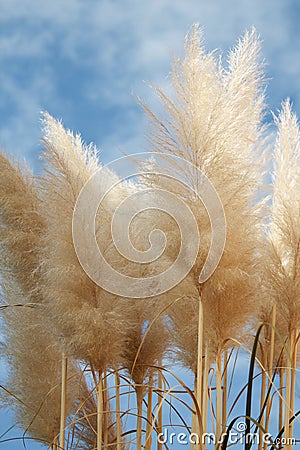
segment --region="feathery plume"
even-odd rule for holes
[[[15,413],[17,422],[33,437],[50,443],[59,432],[60,396],[60,350],[58,344],[46,330],[41,302],[39,261],[41,236],[45,229],[44,221],[40,211],[40,205],[33,177],[28,170],[23,172],[18,164],[14,165],[4,154],[0,152],[0,244],[1,250],[0,269],[2,277],[2,297],[6,304],[12,306],[3,311],[3,320],[4,324],[2,330],[4,341],[2,351],[8,364],[9,377],[7,383],[8,390],[17,398],[7,395],[2,403],[11,405]],[[67,410],[69,414],[74,404],[73,390],[71,389],[67,401]],[[14,307],[15,304],[25,305],[22,307]]]
[[[184,59],[175,61],[171,79],[174,92],[174,99],[169,98],[161,89],[155,88],[164,106],[167,116],[166,120],[161,120],[145,106],[153,126],[150,141],[152,149],[185,159],[201,170],[211,180],[223,204],[227,225],[227,233],[225,249],[218,267],[210,279],[201,288],[198,283],[198,278],[210,245],[210,223],[206,212],[200,201],[195,201],[195,196],[185,195],[184,200],[190,207],[197,221],[201,238],[201,246],[198,258],[192,272],[195,286],[204,301],[204,334],[211,356],[229,338],[239,338],[247,320],[256,311],[253,296],[255,288],[255,271],[257,248],[261,245],[259,235],[259,206],[256,201],[262,177],[261,141],[264,130],[261,124],[263,110],[262,69],[258,62],[259,42],[255,32],[246,33],[235,49],[229,53],[229,68],[225,71],[212,54],[206,54],[202,46],[200,30],[196,26],[186,40]],[[175,174],[183,170],[184,178],[194,190],[201,188],[197,170],[188,170],[189,165],[178,163],[168,169]],[[182,312],[188,303],[193,310],[197,309],[196,300],[178,303],[177,307],[183,310],[176,315],[182,317],[187,314]],[[161,186],[161,181],[159,177],[150,181]],[[192,329],[197,330],[197,325],[189,323]],[[193,314],[191,320],[198,320],[197,314]],[[188,343],[193,345],[195,340],[189,338]],[[194,354],[194,348],[190,348],[189,353]],[[167,189],[172,190],[171,182]]]
[[[274,152],[275,164],[275,171],[273,177],[273,200],[271,210],[271,217],[269,238],[270,242],[270,255],[269,276],[270,298],[275,300],[280,318],[285,324],[288,331],[299,328],[300,322],[300,306],[299,302],[300,282],[300,200],[299,196],[300,180],[300,136],[298,122],[296,116],[292,113],[290,104],[287,100],[282,106],[282,110],[276,122],[279,130]]]
[[[75,136],[63,128],[62,124],[45,113],[44,118],[44,139],[45,151],[43,158],[47,165],[47,169],[41,179],[43,210],[47,228],[43,241],[45,251],[43,264],[44,284],[44,299],[51,326],[59,336],[63,337],[63,344],[68,354],[85,361],[93,366],[97,370],[103,371],[107,368],[119,364],[124,345],[124,327],[121,320],[122,312],[113,296],[99,288],[86,274],[79,263],[74,247],[72,236],[72,221],[74,208],[80,191],[93,174],[99,169],[95,149],[83,145],[80,136]],[[109,210],[102,207],[99,214],[102,221],[109,221],[111,214]],[[102,232],[102,242],[109,242],[109,237]],[[109,177],[113,174],[105,172],[104,176]]]

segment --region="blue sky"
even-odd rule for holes
[[[267,92],[267,101],[271,109],[276,111],[282,99],[288,96],[292,99],[295,111],[300,114],[300,3],[296,0],[170,0],[154,0],[150,2],[134,0],[0,0],[0,144],[2,148],[27,161],[36,171],[38,166],[38,154],[41,149],[39,115],[41,110],[46,110],[55,117],[62,118],[65,126],[81,133],[84,140],[88,142],[93,141],[102,151],[102,162],[107,162],[121,155],[123,151],[127,153],[142,151],[146,148],[144,116],[134,97],[139,96],[152,106],[156,105],[155,97],[147,85],[148,81],[166,87],[173,53],[182,54],[182,42],[185,34],[195,21],[204,27],[206,47],[209,51],[219,47],[225,53],[246,29],[255,26],[263,41],[262,53],[267,63],[267,75],[270,80]],[[21,444],[0,444],[0,449],[15,449],[22,448]],[[8,424],[8,420],[1,419],[0,432]]]
[[[198,22],[204,27],[206,47],[209,51],[219,47],[225,52],[232,46],[244,30],[254,25],[263,39],[263,55],[267,64],[267,74],[270,79],[266,100],[274,111],[280,106],[280,101],[287,96],[291,96],[296,111],[300,112],[300,31],[298,26],[300,7],[296,0],[230,0],[224,1],[184,0],[153,0],[149,2],[134,0],[21,0],[0,0],[0,145],[5,149],[27,159],[32,164],[36,162],[40,144],[39,111],[46,110],[56,117],[62,119],[67,127],[81,132],[84,140],[94,142],[102,151],[103,161],[109,161],[123,150],[127,152],[144,150],[146,143],[144,136],[144,116],[134,99],[136,94],[155,106],[155,98],[146,82],[154,82],[166,87],[172,54],[182,54],[182,38],[194,22]]]

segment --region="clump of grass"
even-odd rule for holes
[[[4,154],[0,153],[1,168],[0,175],[0,204],[1,230],[0,234],[2,287],[2,299],[6,305],[13,305],[3,311],[3,321],[2,334],[4,341],[2,349],[8,367],[8,382],[6,387],[13,395],[4,397],[4,404],[14,408],[18,424],[33,438],[51,443],[59,433],[60,415],[60,362],[61,352],[57,342],[47,330],[41,302],[41,279],[40,264],[41,238],[45,230],[45,223],[41,213],[41,207],[37,192],[36,183],[27,168],[23,172],[19,165],[15,165]],[[69,414],[74,407],[76,390],[72,389],[66,400],[66,407]],[[73,365],[71,372],[73,378],[79,374]],[[17,302],[24,307],[14,307]]]
[[[72,233],[72,217],[77,198],[82,188],[89,179],[99,168],[94,150],[83,146],[80,137],[64,130],[62,125],[46,114],[44,120],[44,127],[45,135],[43,139],[45,146],[44,160],[47,165],[45,173],[41,178],[39,185],[43,207],[43,214],[47,227],[43,240],[43,299],[52,328],[57,336],[63,336],[63,346],[68,354],[81,359],[93,365],[94,369],[103,372],[106,368],[115,366],[120,359],[123,347],[124,337],[121,315],[122,311],[114,309],[110,298],[99,288],[92,281],[86,274],[78,261],[73,244]]]
[[[274,152],[274,158],[275,164],[273,176],[273,200],[271,208],[271,219],[269,229],[269,264],[267,268],[267,285],[269,297],[273,300],[278,315],[278,319],[276,324],[280,331],[281,341],[276,347],[281,349],[281,355],[278,365],[280,374],[280,367],[286,367],[285,414],[285,438],[291,438],[293,433],[293,422],[289,423],[290,419],[294,414],[295,390],[297,363],[297,354],[300,320],[299,288],[300,278],[300,224],[299,220],[300,202],[299,196],[300,176],[300,135],[297,117],[292,112],[290,103],[287,101],[282,104],[282,110],[275,120],[278,128],[278,132]],[[282,340],[286,345],[283,349]]]
[[[151,149],[184,159],[203,171],[213,183],[221,199],[225,212],[227,228],[225,249],[217,269],[207,282],[200,286],[198,281],[209,246],[211,235],[210,224],[204,208],[194,195],[179,192],[175,183],[176,195],[182,195],[196,217],[201,236],[201,245],[198,259],[192,270],[192,277],[189,281],[195,292],[191,296],[183,284],[182,295],[185,299],[177,303],[169,312],[174,327],[172,331],[177,346],[186,361],[187,355],[196,376],[199,371],[198,390],[202,391],[202,369],[199,365],[199,359],[209,358],[209,365],[216,361],[218,380],[218,397],[221,393],[220,379],[222,354],[225,347],[233,343],[229,340],[241,338],[247,323],[258,312],[254,294],[257,288],[257,254],[262,242],[259,230],[261,215],[257,197],[262,181],[264,167],[262,151],[264,127],[261,122],[264,110],[262,65],[259,61],[260,44],[255,31],[247,32],[228,56],[228,68],[224,69],[213,53],[206,54],[202,44],[202,37],[198,27],[194,27],[185,42],[185,54],[183,60],[175,59],[171,78],[174,95],[169,98],[160,88],[154,87],[166,111],[166,118],[159,118],[144,105],[153,126],[150,133]],[[189,165],[174,160],[174,165],[169,168],[170,173],[182,173],[184,178],[193,189],[201,191],[201,182],[196,170],[192,171]],[[161,177],[153,177],[151,182],[162,188],[166,187]],[[218,421],[218,434],[221,433],[219,416]],[[172,247],[176,252],[179,243]],[[169,183],[168,191],[174,187]]]
[[[38,178],[0,153],[0,268],[2,276],[4,354],[10,371],[5,405],[12,405],[18,424],[34,438],[49,444],[54,449],[126,449],[133,434],[137,450],[162,449],[162,443],[155,443],[153,436],[162,432],[164,418],[162,411],[168,409],[172,425],[203,435],[211,426],[218,439],[227,430],[222,449],[227,449],[229,433],[240,417],[233,417],[234,408],[246,391],[245,420],[247,434],[255,427],[262,433],[269,430],[273,414],[275,396],[279,396],[278,409],[278,437],[292,438],[295,418],[296,376],[300,318],[299,298],[300,236],[300,160],[299,127],[289,103],[285,102],[279,117],[275,119],[278,129],[274,152],[273,196],[271,208],[265,208],[264,186],[265,156],[270,147],[265,136],[268,131],[264,125],[264,82],[259,39],[254,30],[246,33],[229,53],[226,67],[214,53],[205,53],[200,28],[196,25],[186,37],[184,59],[175,59],[171,76],[173,94],[169,96],[158,87],[154,87],[165,111],[162,118],[144,105],[152,126],[149,138],[152,151],[158,151],[163,159],[145,161],[142,165],[139,183],[120,182],[118,176],[100,165],[96,149],[83,143],[79,135],[75,135],[47,113],[43,114],[43,172]],[[102,178],[93,195],[104,194],[113,179],[116,186],[103,200],[95,216],[95,236],[99,248],[109,264],[124,275],[138,279],[162,273],[175,261],[182,243],[177,221],[159,208],[154,210],[157,188],[173,194],[187,205],[195,218],[201,238],[196,260],[183,280],[167,292],[154,296],[146,291],[141,299],[128,298],[108,292],[93,281],[80,264],[74,246],[72,228],[73,215],[80,191],[100,169]],[[116,248],[111,225],[115,210],[132,194],[142,212],[132,219],[128,232],[133,246],[141,252],[148,248],[150,232],[156,228],[164,232],[167,242],[164,254],[150,263],[142,264],[131,261]],[[223,205],[227,228],[224,252],[214,273],[203,284],[198,280],[211,247],[212,232],[208,212],[195,193],[201,193],[203,178],[199,170],[212,182]],[[230,407],[229,402],[239,350],[250,337],[252,349],[248,379]],[[178,368],[179,363],[193,374],[193,386],[189,387],[168,369],[171,362]],[[254,418],[253,395],[257,378],[260,383],[260,410]],[[145,187],[153,204],[150,209],[138,197]],[[259,323],[257,335],[251,337],[251,325]],[[82,243],[88,225],[82,216]],[[196,443],[196,449],[205,450],[205,444]],[[186,185],[173,180],[179,175]],[[244,444],[246,450],[253,446],[251,441]],[[160,174],[167,171],[172,178]]]

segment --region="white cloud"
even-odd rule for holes
[[[98,143],[112,143],[117,146],[122,144],[121,139],[130,132],[135,145],[144,145],[143,132],[140,128],[143,120],[138,118],[136,113],[125,114],[125,108],[133,108],[134,100],[131,93],[140,95],[153,103],[151,91],[144,85],[143,80],[166,85],[166,77],[170,69],[172,53],[181,53],[183,36],[194,21],[204,26],[206,47],[210,50],[219,47],[226,49],[232,46],[245,29],[255,25],[263,39],[263,53],[269,64],[268,72],[279,77],[271,83],[276,103],[282,92],[286,96],[285,80],[289,80],[289,87],[295,92],[300,90],[300,63],[296,57],[299,47],[299,42],[292,33],[290,23],[292,11],[288,11],[285,0],[254,0],[250,2],[246,0],[207,1],[203,0],[153,0],[147,3],[139,0],[43,0],[11,0],[1,5],[0,52],[1,75],[0,100],[9,94],[10,100],[7,104],[7,114],[0,123],[1,144],[29,154],[38,142],[35,121],[40,108],[52,109],[59,116],[66,115],[71,128],[73,120],[85,135],[86,115],[90,116],[91,125],[99,124],[92,137]],[[101,122],[110,119],[101,115],[115,108],[122,110],[122,121],[114,125],[114,136],[110,138]],[[70,83],[62,87],[60,81],[62,66],[68,73]],[[28,78],[27,86],[20,82],[23,76]],[[77,97],[85,100],[84,105],[79,105]],[[30,70],[29,74],[25,73],[27,63]],[[21,151],[21,142],[25,143]]]

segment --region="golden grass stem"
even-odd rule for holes
[[[60,446],[59,446],[61,450],[64,450],[65,446],[65,440],[66,418],[66,410],[67,388],[67,372],[68,360],[66,355],[63,351],[62,355],[61,376],[61,397],[60,420]]]
[[[295,406],[296,385],[297,365],[297,343],[298,345],[297,336],[297,330],[294,330],[292,334],[292,348],[291,346],[292,354],[292,361],[291,382],[291,391],[290,408],[290,412],[292,416],[294,414]],[[289,435],[292,439],[293,438],[294,426],[294,422],[292,422],[289,426]]]
[[[223,367],[223,384],[222,405],[222,432],[224,432],[226,428],[227,416],[227,396],[228,376],[228,351],[226,348],[223,353],[224,362]]]
[[[102,450],[103,434],[103,393],[102,378],[102,374],[100,371],[99,376],[99,378],[97,386],[97,450]]]
[[[267,384],[268,385],[268,392],[272,384],[273,365],[274,361],[274,354],[275,338],[276,316],[276,304],[274,304],[272,310],[271,330],[270,341],[269,351],[268,368],[268,380]],[[267,432],[268,434],[271,411],[272,403],[272,399],[270,395],[269,395],[266,406],[265,423],[264,429],[266,434]],[[264,450],[267,450],[268,444],[266,441],[264,445]]]
[[[202,402],[203,394],[202,390],[203,376],[203,339],[204,321],[203,314],[204,310],[202,297],[203,296],[199,295],[199,301],[198,324],[198,336],[197,359],[197,367],[196,388],[196,392],[199,410],[200,412],[200,416],[197,421],[197,426],[196,428],[198,436],[200,436],[200,432],[203,428],[202,417]],[[200,449],[202,448],[201,443],[201,439],[199,439],[199,444],[195,447]]]
[[[157,428],[158,434],[163,432],[163,409],[162,404],[160,408],[159,408],[157,420]],[[162,373],[160,368],[158,371],[158,383],[159,399],[158,403],[160,403],[163,390],[163,378]],[[162,450],[163,447],[161,446],[163,445],[158,439],[157,444],[157,450]]]
[[[121,415],[120,394],[120,377],[118,372],[116,372],[115,375],[115,384],[116,404],[116,422],[117,442],[117,450],[121,450],[122,427],[121,420]]]
[[[145,450],[151,450],[152,440],[152,413],[153,397],[153,393],[151,385],[149,388],[148,395],[147,415],[146,437],[146,439]]]
[[[290,429],[289,424],[290,414],[291,392],[291,359],[292,353],[291,355],[292,343],[292,334],[290,334],[288,340],[288,353],[287,357],[286,378],[286,382],[285,403],[285,440],[286,444],[284,445],[284,449],[286,450],[290,450],[290,445],[288,444],[290,436],[289,433]]]
[[[203,398],[202,405],[203,425],[203,433],[205,433],[206,432],[208,416],[208,394],[209,396],[208,389],[208,376],[209,370],[208,357],[208,353],[207,348],[206,346],[204,358],[203,379]],[[207,449],[206,448],[206,440],[204,440],[203,443],[203,450]],[[202,440],[202,435],[201,438]]]
[[[268,346],[267,339],[265,339],[265,344],[262,349],[262,362],[261,360],[262,365],[261,384],[260,407],[260,411],[262,411],[264,405],[266,393],[266,381],[267,377],[266,373],[267,361]],[[263,444],[263,432],[260,428],[259,431],[259,439],[258,450],[262,450]],[[259,422],[263,425],[265,416],[265,412],[263,412],[261,416],[261,421]]]
[[[196,433],[197,433],[198,429],[197,424],[197,417],[196,413],[193,412],[192,414],[191,433],[191,434]],[[194,395],[198,402],[197,389],[197,376],[195,373],[194,384]],[[194,450],[195,449],[195,445],[192,441],[190,444],[190,450]]]
[[[108,415],[107,413],[109,409],[108,400],[108,396],[107,376],[105,373],[102,379],[103,399],[103,446],[104,450],[106,450],[108,443]]]
[[[278,425],[278,429],[281,430],[283,426],[283,401],[284,383],[284,369],[285,368],[281,367],[279,369],[279,379],[280,387],[279,406]]]
[[[216,360],[216,436],[217,440],[219,440],[221,435],[222,429],[222,352],[220,348],[219,348],[217,353]]]
[[[142,448],[142,418],[143,410],[142,412],[143,400],[143,396],[142,391],[140,386],[138,386],[136,391],[137,411],[137,416],[136,437],[136,448],[137,450],[141,450]]]

